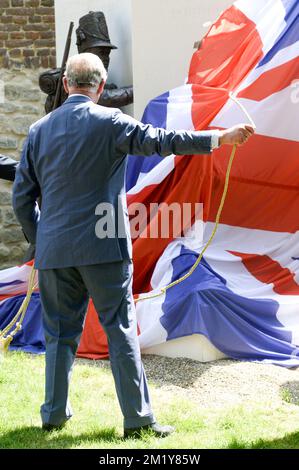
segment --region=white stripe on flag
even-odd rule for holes
[[[271,60],[260,67],[253,69],[235,92],[236,95],[242,90],[244,89],[254,82],[264,73],[285,64],[290,61],[297,58],[299,54],[299,40],[297,42],[288,47],[285,48],[278,51]]]
[[[251,116],[257,127],[257,134],[271,137],[284,139],[292,141],[299,141],[298,127],[299,115],[299,107],[295,100],[291,100],[294,93],[294,88],[290,86],[279,92],[273,94],[261,101],[257,101],[241,98],[238,99],[245,107]],[[225,105],[220,112],[210,124],[212,126],[226,128],[237,124],[237,123],[246,121],[243,112],[230,100]],[[278,116],[285,116],[287,108],[287,119],[279,119]]]
[[[175,166],[175,155],[172,155],[165,158],[148,173],[146,174],[142,173],[142,176],[138,178],[136,185],[127,193],[128,195],[137,194],[145,188],[150,185],[157,185],[161,183],[173,170]]]
[[[169,92],[169,96],[167,110],[167,123],[166,128],[170,130],[180,130],[185,129],[190,130],[194,130],[194,127],[192,119],[192,85],[188,84],[174,89]]]
[[[284,19],[286,15],[286,12],[283,4],[281,0],[239,0],[235,2],[235,6],[240,10],[251,20],[256,24],[256,27],[263,43],[263,51],[264,55],[270,50],[285,27],[286,23]]]

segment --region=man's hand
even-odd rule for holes
[[[247,142],[248,139],[254,134],[255,130],[251,125],[245,124],[240,124],[227,129],[227,130],[222,131],[219,140],[219,144],[222,145],[226,144],[229,145],[242,145]]]

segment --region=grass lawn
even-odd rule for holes
[[[18,353],[8,353],[0,364],[0,448],[59,448],[134,449],[138,448],[147,449],[185,449],[216,448],[220,449],[235,448],[299,448],[299,406],[291,402],[288,392],[282,393],[281,402],[271,402],[257,392],[255,400],[251,398],[241,403],[232,403],[220,407],[215,405],[214,398],[203,407],[189,399],[177,389],[170,391],[156,383],[152,375],[149,382],[154,410],[159,422],[174,425],[178,431],[166,439],[159,439],[148,437],[141,440],[122,441],[122,419],[115,394],[113,380],[109,368],[90,361],[77,361],[73,374],[71,393],[71,400],[74,411],[74,416],[63,430],[46,433],[40,429],[39,407],[43,400],[44,374],[44,357]]]

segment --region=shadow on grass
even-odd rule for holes
[[[243,442],[235,439],[228,445],[227,449],[299,449],[299,431],[294,433],[286,434],[284,437],[271,440],[264,439],[260,439],[254,442]]]
[[[48,432],[44,431],[39,427],[33,426],[25,426],[3,433],[0,437],[0,449],[7,449],[59,449],[75,447],[82,445],[85,443],[96,443],[98,447],[101,442],[106,443],[119,443],[123,441],[123,439],[119,434],[118,435],[113,427],[85,433],[71,435],[72,431],[65,428],[61,430]]]

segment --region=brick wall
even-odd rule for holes
[[[19,159],[22,147],[30,125],[44,115],[44,104],[46,96],[39,90],[38,81],[39,75],[44,69],[56,67],[54,0],[0,0],[0,147],[0,153]],[[14,217],[11,207],[11,184],[0,181],[0,268],[11,266],[21,261],[26,247],[22,233]],[[2,88],[5,93],[1,93]]]
[[[30,68],[36,68],[40,67],[47,68],[55,67],[56,63],[55,50],[55,29],[54,0],[0,0],[0,67],[8,68],[12,66],[16,66]]]

